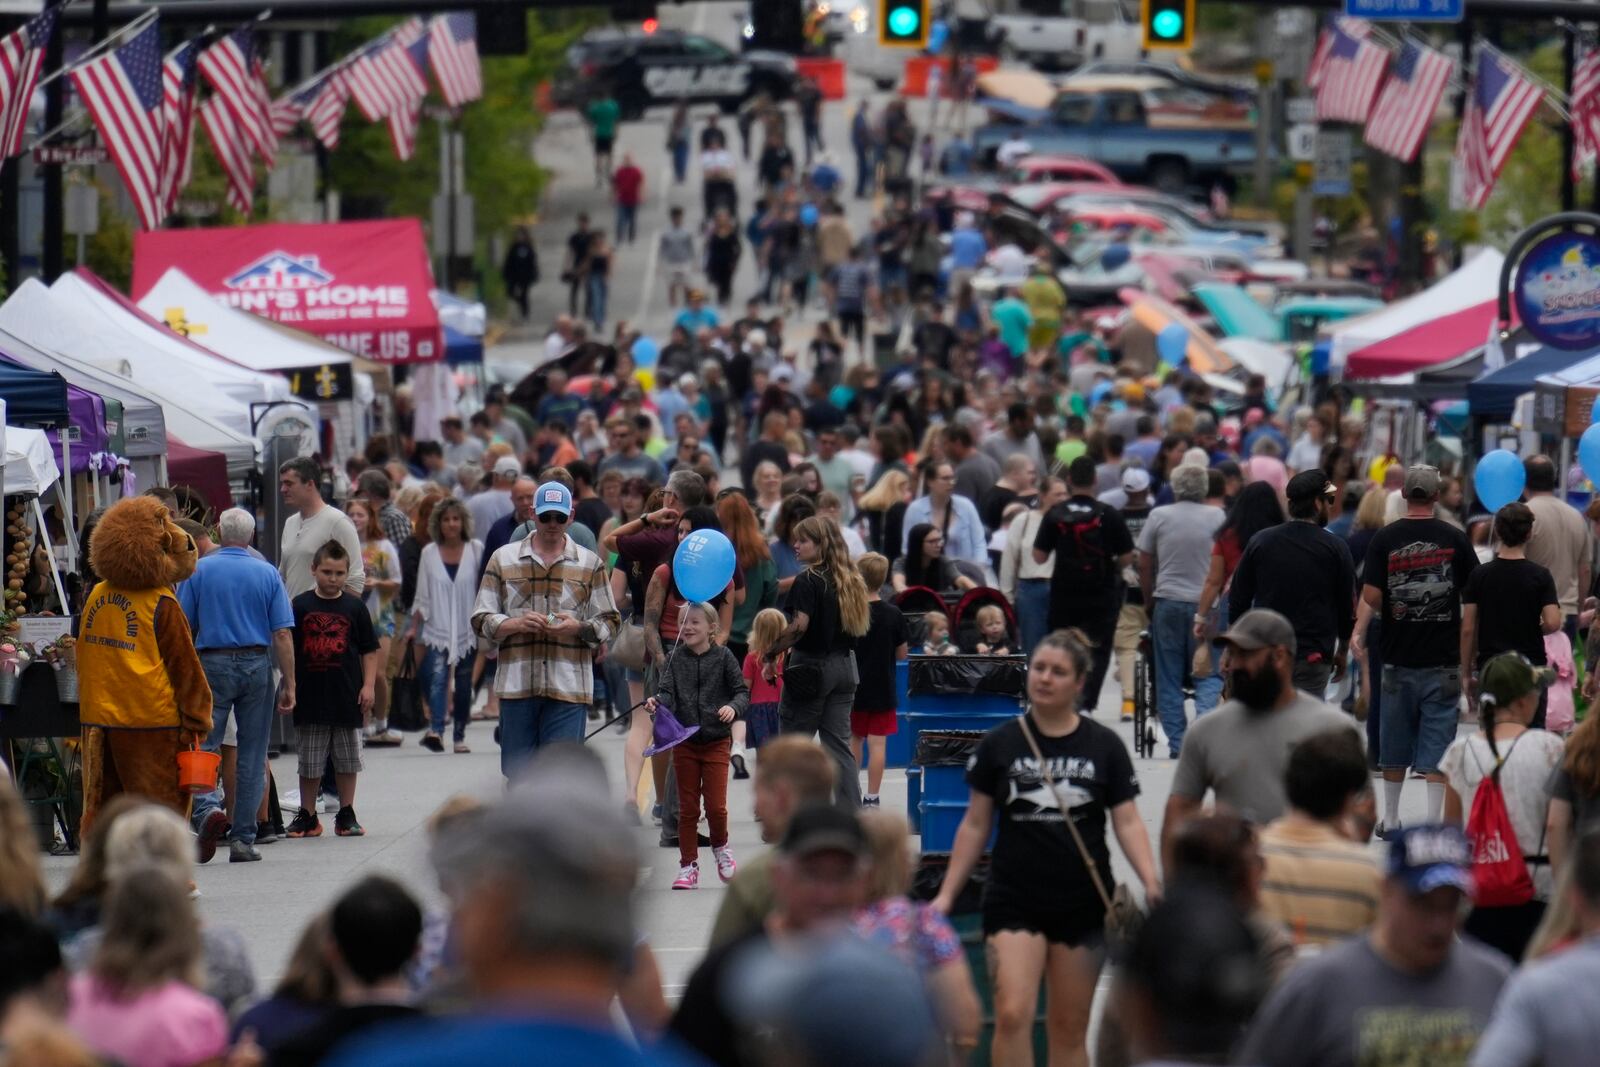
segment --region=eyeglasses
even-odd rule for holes
[[[539,523],[545,525],[558,525],[566,522],[568,518],[567,515],[557,512],[552,512],[540,513],[537,517]]]

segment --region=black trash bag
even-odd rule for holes
[[[950,857],[949,852],[931,852],[922,854],[914,874],[909,896],[914,901],[931,901],[937,896],[947,873]],[[983,891],[990,871],[990,855],[986,853],[980,858],[966,884],[957,895],[950,915],[974,914],[980,911]]]
[[[988,694],[1020,697],[1025,691],[1026,661],[1020,657],[965,655],[944,656],[910,656],[908,670],[908,694]]]
[[[965,767],[984,735],[983,731],[964,731],[923,731],[918,734],[913,763],[923,767],[938,766],[960,766]]]

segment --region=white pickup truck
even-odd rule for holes
[[[1043,15],[1021,12],[992,15],[988,21],[989,36],[1003,62],[1025,63],[1041,70],[1063,71],[1096,61],[1130,62],[1142,57],[1142,43],[1138,24],[1122,18],[1114,8],[1105,19],[1062,15]]]

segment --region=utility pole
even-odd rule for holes
[[[1571,122],[1562,122],[1559,127],[1562,141],[1561,203],[1563,212],[1573,212],[1576,207],[1576,185],[1573,173],[1573,161],[1575,149],[1575,141]],[[1570,100],[1576,61],[1577,37],[1577,27],[1562,20],[1564,43],[1563,51],[1564,85]]]
[[[19,269],[20,251],[20,169],[23,163],[19,159],[0,162],[0,264],[3,268],[8,292],[14,292],[21,281]],[[21,17],[0,17],[0,35],[10,34],[24,23]]]

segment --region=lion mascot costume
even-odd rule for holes
[[[106,511],[92,534],[89,563],[100,579],[86,599],[79,626],[78,653],[84,794],[82,829],[87,831],[102,803],[118,793],[142,794],[187,816],[190,797],[179,788],[177,754],[197,737],[204,739],[212,727],[212,695],[173,586],[194,573],[198,548],[189,534],[175,524],[166,506],[152,496],[123,498]]]

